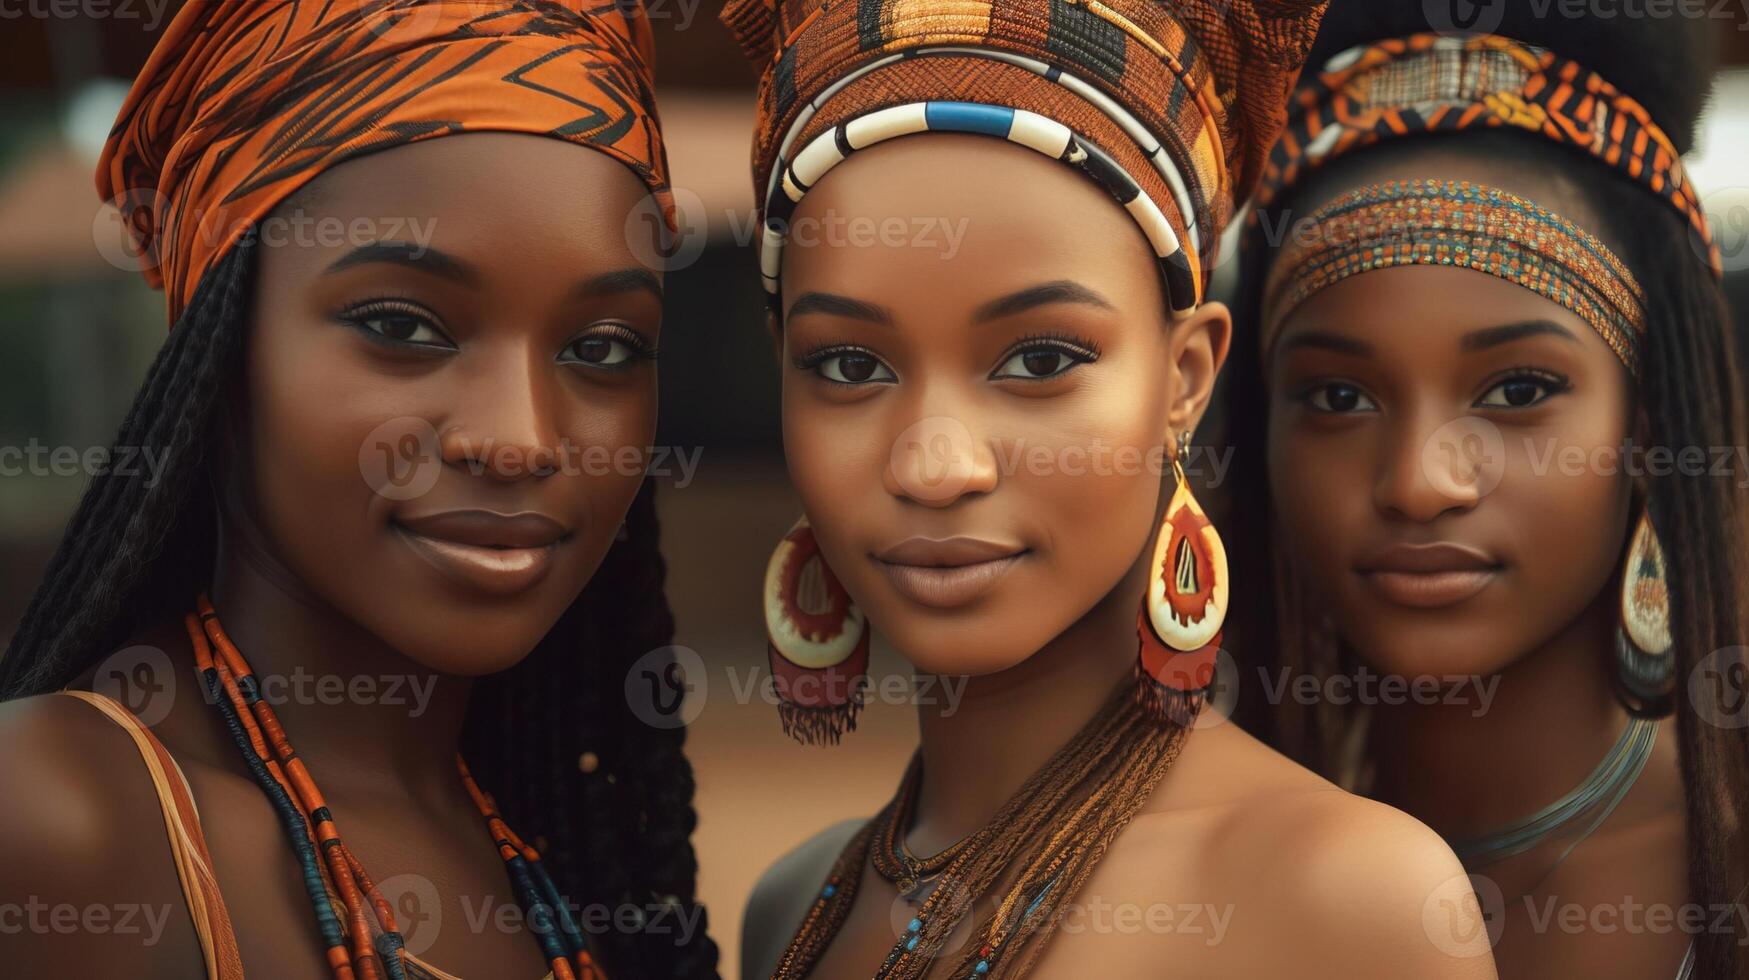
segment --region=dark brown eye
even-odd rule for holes
[[[866,381],[874,375],[877,365],[874,359],[866,356],[858,355],[848,355],[841,358],[839,362],[839,370],[845,380],[853,383]]]
[[[1016,352],[1007,358],[994,374],[995,378],[1014,378],[1030,380],[1043,380],[1063,374],[1080,364],[1093,360],[1092,355],[1055,344],[1029,346]]]
[[[895,380],[892,372],[876,357],[871,354],[857,351],[846,351],[828,356],[819,361],[815,369],[826,380],[842,384],[862,384]]]
[[[1333,382],[1320,385],[1306,393],[1306,401],[1314,409],[1322,412],[1339,414],[1371,409],[1376,407],[1372,402],[1356,385],[1340,382]]]
[[[613,342],[600,338],[589,338],[575,342],[571,347],[576,360],[587,363],[598,364],[607,362],[613,353]]]
[[[394,343],[433,346],[450,346],[450,341],[436,325],[434,317],[413,305],[398,301],[378,301],[358,306],[341,315],[343,320],[373,336]]]
[[[1525,373],[1506,378],[1490,387],[1478,402],[1479,406],[1498,408],[1523,408],[1538,404],[1553,396],[1565,391],[1570,387],[1566,379],[1560,376]]]
[[[426,325],[419,318],[401,314],[392,314],[374,318],[372,322],[376,325],[375,329],[389,338],[402,341],[414,341],[420,334],[420,328]]]
[[[620,367],[641,353],[641,348],[633,342],[634,334],[617,335],[606,331],[600,331],[577,338],[567,346],[559,359],[564,362],[582,364],[592,367],[609,368]]]

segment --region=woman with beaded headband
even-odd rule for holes
[[[671,216],[663,151],[651,96],[652,39],[642,5],[381,0],[260,4],[196,0],[173,20],[126,101],[98,168],[100,196],[123,209],[150,281],[165,288],[171,330],[116,438],[163,467],[95,476],[0,666],[0,892],[81,909],[145,909],[148,928],[35,928],[8,937],[5,973],[18,976],[397,977],[713,977],[716,956],[694,896],[692,782],[679,731],[636,718],[622,694],[632,661],[666,647],[673,632],[644,461],[654,425],[661,281],[640,258],[666,243],[628,238],[631,209]],[[579,459],[601,452],[623,464],[606,472]]]
[[[1229,343],[1227,311],[1201,294],[1231,203],[1253,180],[1321,11],[1321,3],[785,2],[743,0],[724,13],[762,72],[754,171],[764,221],[760,260],[781,360],[785,453],[806,514],[772,554],[763,591],[783,727],[806,742],[851,738],[866,676],[870,630],[879,630],[918,673],[967,678],[956,703],[918,703],[921,744],[892,800],[878,815],[818,833],[769,869],[749,901],[743,933],[743,976],[881,977],[1156,976],[1263,976],[1314,969],[1337,976],[1493,976],[1484,942],[1470,958],[1449,956],[1423,929],[1423,905],[1445,899],[1480,936],[1459,864],[1434,834],[1399,813],[1333,790],[1203,707],[1216,683],[1223,624],[1245,614],[1247,584],[1229,577],[1219,537],[1184,476],[1199,469],[1189,443]]]
[[[1286,687],[1379,692],[1373,698],[1289,698],[1246,706],[1288,752],[1339,782],[1407,810],[1444,834],[1476,879],[1502,976],[1749,977],[1741,896],[1745,867],[1738,826],[1749,770],[1735,678],[1744,671],[1743,470],[1719,471],[1720,454],[1745,443],[1740,393],[1704,215],[1681,163],[1710,80],[1704,21],[1537,18],[1530,9],[1505,8],[1497,36],[1430,34],[1420,5],[1355,2],[1331,14],[1293,101],[1245,234],[1229,409],[1234,513],[1269,516],[1233,533],[1235,578],[1272,584],[1280,602],[1233,633],[1239,658]]]

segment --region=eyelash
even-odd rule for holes
[[[369,341],[399,350],[423,350],[445,349],[442,345],[420,341],[408,341],[390,337],[367,326],[367,320],[386,314],[398,314],[422,321],[439,335],[452,347],[453,343],[439,324],[438,319],[430,310],[412,300],[389,296],[366,301],[352,305],[338,314],[337,319],[358,332]]]
[[[880,382],[846,382],[827,377],[818,368],[823,364],[835,357],[850,355],[856,355],[868,358],[885,368],[885,362],[871,350],[856,345],[838,344],[827,344],[806,351],[796,357],[792,362],[798,370],[811,372],[821,381],[831,385],[843,388],[857,388]]]
[[[1064,351],[1081,363],[1097,360],[1103,352],[1096,341],[1062,331],[1053,331],[1024,336],[1002,355],[1001,360],[1005,361],[1015,355],[1036,350],[1055,350]]]
[[[1529,366],[1517,366],[1500,372],[1484,382],[1481,393],[1472,403],[1473,407],[1510,411],[1533,407],[1552,397],[1570,391],[1572,387],[1570,378],[1556,372]],[[1496,389],[1509,382],[1529,380],[1542,386],[1546,392],[1543,397],[1522,406],[1482,404],[1482,400]],[[1337,386],[1353,388],[1364,398],[1372,400],[1363,387],[1347,380],[1326,378],[1313,381],[1300,387],[1293,397],[1319,413],[1336,415],[1353,413],[1318,408],[1310,403],[1316,393]]]
[[[1476,399],[1478,403],[1490,392],[1506,383],[1517,380],[1530,380],[1542,384],[1547,391],[1545,396],[1527,406],[1482,406],[1490,408],[1527,408],[1539,404],[1548,398],[1570,391],[1572,387],[1571,381],[1567,376],[1551,371],[1526,365],[1506,369],[1484,383],[1481,396]]]
[[[1049,332],[1025,336],[1017,341],[998,358],[999,365],[1018,355],[1036,351],[1055,351],[1063,353],[1077,364],[1095,361],[1101,356],[1101,349],[1095,341],[1065,332]],[[884,364],[876,354],[868,349],[854,345],[830,344],[811,349],[797,356],[792,362],[797,370],[812,371],[832,357],[850,354],[868,357]],[[855,386],[823,377],[828,383],[843,386]],[[1037,381],[1048,380],[1062,373],[1043,378],[1017,379]]]
[[[568,351],[580,342],[605,335],[625,345],[629,352],[626,361],[616,364],[596,364],[588,365],[599,370],[623,370],[629,367],[632,361],[656,361],[659,355],[659,348],[651,344],[640,334],[621,322],[605,321],[593,325],[587,330],[568,341],[562,351]]]
[[[425,352],[453,349],[453,342],[442,329],[435,314],[415,301],[394,297],[382,297],[350,306],[337,315],[338,319],[364,336],[367,340],[392,349]],[[657,360],[659,349],[630,327],[621,322],[605,321],[596,324],[569,340],[561,349],[561,355],[582,341],[605,334],[625,345],[629,352],[628,360]],[[369,327],[365,321],[385,314],[400,314],[420,320],[445,339],[449,346],[420,341],[408,341],[390,337]],[[622,364],[591,365],[604,370],[618,370],[626,367]]]
[[[832,356],[847,354],[858,354],[879,360],[871,350],[853,345],[828,344],[812,348],[796,356],[792,364],[799,370],[811,370]]]
[[[1324,408],[1312,404],[1314,396],[1318,393],[1339,386],[1354,389],[1361,397],[1371,401],[1371,397],[1362,386],[1340,378],[1320,378],[1304,384],[1292,393],[1292,399],[1304,405],[1313,412],[1325,415],[1339,415],[1356,414],[1351,411],[1347,412]]]

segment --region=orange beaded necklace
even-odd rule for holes
[[[339,980],[408,980],[411,965],[417,977],[440,973],[406,949],[392,910],[341,837],[331,811],[267,702],[262,699],[255,675],[223,629],[206,594],[200,595],[196,612],[185,615],[185,625],[208,699],[218,708],[251,772],[279,814],[299,860],[333,976]],[[455,759],[459,774],[495,842],[537,941],[551,966],[550,980],[606,980],[585,946],[584,937],[538,856],[503,820],[491,795],[478,788],[459,752]]]

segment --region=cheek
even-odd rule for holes
[[[591,539],[598,539],[604,552],[653,461],[659,464],[656,474],[680,477],[679,447],[655,461],[650,455],[656,427],[656,392],[654,383],[601,393],[587,391],[567,398],[557,429],[565,455],[556,478],[565,481],[566,493],[579,503],[586,514],[582,525]],[[577,584],[579,591],[593,568],[591,564]]]
[[[1499,487],[1484,504],[1502,508],[1514,530],[1516,557],[1528,595],[1545,597],[1536,604],[1571,619],[1611,578],[1623,548],[1632,488],[1621,455],[1623,429],[1583,412],[1560,428],[1559,434],[1527,434],[1508,442],[1508,469]]]
[[[1374,467],[1370,446],[1355,433],[1337,444],[1324,435],[1302,429],[1278,413],[1270,419],[1267,455],[1271,496],[1284,543],[1296,562],[1307,568],[1313,581],[1328,581],[1342,561],[1340,542],[1358,540],[1357,525],[1368,519],[1371,506],[1370,476]]]
[[[845,526],[832,517],[857,513],[861,501],[884,493],[882,478],[891,461],[891,453],[906,422],[898,421],[886,405],[873,404],[876,400],[891,403],[897,400],[877,395],[872,399],[850,403],[836,403],[813,397],[808,381],[791,377],[800,373],[786,370],[783,395],[782,422],[784,449],[792,481],[804,507],[817,525]]]
[[[360,468],[360,452],[375,427],[408,412],[397,411],[393,385],[358,371],[342,356],[323,357],[315,344],[287,350],[270,342],[258,345],[250,360],[251,451],[253,456],[254,498],[262,512],[257,516],[276,542],[294,546],[313,539],[297,535],[314,531],[326,548],[344,545],[346,527],[380,511],[385,503],[373,493]]]
[[[1000,428],[1009,435],[999,438],[996,449],[1009,494],[1021,498],[1047,538],[1047,560],[1063,568],[1088,571],[1089,576],[1070,579],[1107,591],[1132,563],[1151,535],[1164,481],[1171,482],[1170,454],[1164,444],[1166,407],[1165,380],[1130,371],[1130,376],[1104,378],[1099,388],[1062,400],[1017,401]]]

